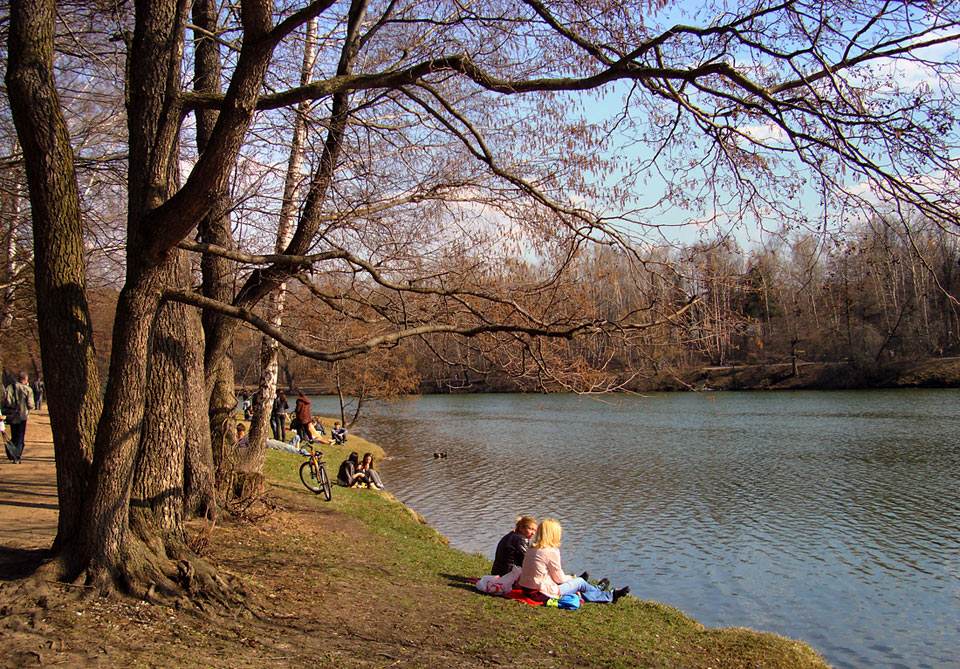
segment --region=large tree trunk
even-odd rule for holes
[[[35,275],[40,341],[43,354],[43,370],[48,394],[56,400],[48,404],[57,465],[57,482],[60,512],[54,551],[72,544],[78,539],[84,488],[89,475],[95,427],[101,412],[100,391],[88,304],[85,292],[85,262],[78,193],[71,145],[56,90],[53,69],[54,0],[26,0],[11,4],[6,83],[20,143],[23,148],[32,209],[35,257]]]
[[[207,398],[205,390],[204,359],[204,340],[200,312],[194,308],[187,308],[185,312],[187,333],[185,344],[186,392],[188,400],[185,408],[186,422],[186,450],[184,468],[184,511],[187,517],[200,517],[212,521],[217,519],[215,476]]]
[[[38,292],[56,323],[44,330],[53,334],[42,342],[47,383],[55,399],[57,449],[77,443],[74,452],[57,453],[58,467],[67,478],[60,505],[82,514],[61,542],[69,573],[87,572],[88,582],[108,588],[118,586],[135,593],[148,592],[139,567],[146,561],[169,566],[170,555],[159,550],[159,535],[138,525],[139,541],[129,531],[131,489],[140,450],[149,375],[149,349],[173,249],[212,208],[216,194],[223,192],[254,109],[274,43],[267,38],[272,8],[268,0],[246,0],[243,5],[244,42],[212,141],[182,188],[172,193],[171,175],[178,170],[176,147],[182,114],[179,106],[183,36],[186,28],[188,4],[173,0],[138,1],[130,56],[127,96],[129,151],[126,281],[116,308],[109,379],[101,413],[99,409],[86,304],[83,300],[83,261],[75,180],[69,140],[57,103],[52,67],[54,10],[53,0],[31,0],[13,5],[8,78],[24,139],[39,230],[37,248],[53,248],[58,254],[44,257]],[[91,473],[87,473],[79,463],[99,412]],[[140,487],[155,471],[142,460],[137,494],[150,495],[150,489]],[[177,470],[157,479],[165,486],[176,476],[182,482],[183,464],[180,458]],[[77,491],[85,478],[89,481],[83,501]]]
[[[155,320],[149,355],[149,369],[146,386],[146,399],[140,446],[135,465],[130,507],[130,527],[144,538],[159,537],[183,543],[183,491],[186,432],[187,379],[186,356],[186,308],[181,304],[167,302],[160,307]],[[176,280],[183,253],[177,251],[175,262],[170,262],[168,282],[179,284]]]
[[[118,584],[128,590],[136,590],[138,575],[130,572],[140,563],[133,556],[134,542],[128,544],[129,508],[134,465],[140,449],[148,378],[149,347],[162,291],[172,271],[170,258],[157,244],[158,235],[163,234],[158,224],[168,229],[172,221],[145,222],[145,218],[171,197],[171,163],[177,156],[178,121],[169,115],[179,90],[180,49],[187,19],[175,0],[154,0],[146,12],[138,5],[128,70],[127,93],[129,147],[127,245],[127,280],[119,298],[114,326],[110,373],[95,445],[94,464],[83,520],[81,567],[90,567],[89,581],[108,587]]]
[[[233,361],[227,356],[211,362],[205,352],[222,337],[227,319],[223,315],[206,310],[201,317],[204,334],[204,380],[213,466],[218,496],[225,497],[230,480],[233,466],[232,450],[234,441],[234,426],[233,413],[236,403]],[[221,59],[218,42],[209,36],[217,33],[217,3],[213,0],[197,0],[193,7],[193,21],[198,29],[195,33],[195,91],[207,93],[220,93]],[[233,262],[213,255],[206,255],[201,259],[202,289],[204,296],[226,303],[232,302],[236,268]],[[229,193],[223,191],[217,195],[213,211],[200,222],[199,235],[201,241],[229,248],[233,246],[231,226]],[[218,117],[216,110],[197,110],[197,151],[203,153],[206,149]]]
[[[189,547],[183,521],[187,510],[186,487],[186,463],[192,434],[198,426],[206,429],[206,411],[196,407],[203,396],[202,377],[202,354],[192,327],[199,319],[188,314],[194,309],[181,304],[168,302],[161,305],[155,323],[150,349],[145,411],[140,448],[135,466],[129,516],[131,537],[128,552],[134,559],[123,566],[138,588],[146,588],[144,595],[157,594],[174,597],[184,590],[202,589],[205,596],[215,596],[226,603],[232,596],[213,576],[213,569],[195,555]],[[167,268],[167,284],[181,287],[187,283],[188,277],[185,253],[176,251],[174,260]],[[206,488],[198,492],[207,505],[212,504],[212,467],[207,467]],[[194,478],[194,485],[202,479]]]
[[[117,308],[109,380],[104,401],[104,410],[98,427],[93,468],[82,525],[80,560],[79,568],[89,565],[94,581],[109,587],[121,572],[127,556],[128,514],[133,467],[139,448],[146,396],[148,344],[160,299],[162,284],[159,269],[154,268],[129,281],[121,293]]]

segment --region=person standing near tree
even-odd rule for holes
[[[271,426],[275,440],[285,441],[285,425],[286,413],[289,408],[287,398],[279,387],[276,392],[276,396],[273,403],[271,415]]]
[[[6,453],[8,458],[15,463],[20,464],[25,444],[25,432],[29,411],[35,409],[33,392],[27,382],[29,378],[25,372],[20,372],[18,380],[4,390],[2,401],[2,410],[11,429],[11,441],[6,446]]]

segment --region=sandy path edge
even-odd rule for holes
[[[25,446],[21,464],[17,465],[9,461],[4,453],[0,453],[0,548],[27,549],[45,549],[51,546],[56,535],[59,509],[56,481],[56,469],[51,428],[46,406],[40,410],[31,412],[27,422]]]

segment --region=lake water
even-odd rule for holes
[[[608,575],[615,585],[631,584],[634,596],[671,604],[709,627],[743,626],[807,641],[837,667],[960,667],[960,390],[883,390],[846,392],[675,393],[593,399],[569,395],[433,395],[366,418],[356,431],[397,457],[380,465],[387,487],[449,538],[455,548],[492,557],[496,543],[518,514],[557,518],[564,526],[563,553],[566,572],[590,571],[593,578]],[[335,402],[316,397],[313,411],[335,416]],[[447,459],[434,459],[433,452],[447,451]]]

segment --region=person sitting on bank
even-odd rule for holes
[[[331,436],[333,437],[335,444],[344,444],[347,439],[347,429],[344,427],[342,427],[340,422],[336,421],[331,431]]]
[[[364,473],[366,477],[366,482],[370,488],[384,490],[384,486],[378,472],[374,469],[373,453],[367,452],[364,455],[359,465],[358,470]]]
[[[545,596],[549,598],[558,598],[563,595],[579,592],[582,598],[589,602],[605,603],[616,602],[630,590],[629,586],[609,591],[588,582],[584,576],[577,577],[563,573],[559,548],[561,544],[562,526],[554,519],[545,519],[538,525],[531,547],[527,550],[523,562],[521,575],[517,582],[526,596]]]
[[[308,425],[308,432],[310,436],[310,442],[314,443],[333,444],[334,442],[323,437],[323,431],[317,429],[317,424],[321,422],[319,418]]]
[[[365,473],[359,470],[359,454],[356,452],[352,452],[347,459],[341,464],[338,472],[337,481],[338,485],[346,487],[357,487],[361,484],[366,482],[367,478]]]
[[[524,557],[529,546],[529,542],[535,535],[537,528],[537,521],[529,516],[521,516],[515,520],[515,528],[502,537],[496,548],[495,557],[491,571],[491,575],[502,576],[507,574],[516,566],[522,566]]]

